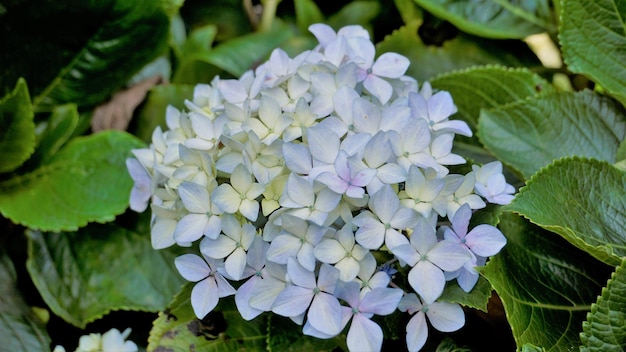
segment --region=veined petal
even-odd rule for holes
[[[444,302],[432,302],[429,306],[426,314],[432,326],[436,329],[442,332],[452,332],[461,328],[465,323],[465,316],[463,310],[459,304]]]
[[[445,284],[445,277],[441,269],[428,261],[419,261],[410,271],[408,277],[410,285],[420,296],[427,304],[435,301],[442,294]]]
[[[308,174],[312,167],[311,156],[309,150],[306,146],[302,144],[290,143],[284,143],[282,147],[283,156],[285,160],[285,163],[288,169],[297,174]]]
[[[219,300],[217,285],[213,278],[208,278],[201,281],[194,286],[191,293],[191,302],[194,312],[198,319],[202,319],[215,308]]]
[[[241,280],[243,276],[244,270],[246,266],[246,252],[242,248],[238,248],[232,252],[225,261],[225,269],[227,274],[235,280]]]
[[[428,327],[426,322],[426,318],[423,312],[418,312],[411,318],[406,327],[406,341],[409,352],[416,352],[420,350],[424,345],[427,339],[428,335]]]
[[[193,242],[201,238],[209,220],[206,214],[188,214],[181,219],[176,226],[174,233],[174,237],[177,242]]]
[[[386,104],[389,100],[393,92],[393,89],[390,83],[385,80],[374,75],[370,74],[363,82],[363,85],[366,90],[379,100],[382,105]]]
[[[208,257],[215,259],[221,259],[226,257],[234,251],[236,247],[236,242],[228,236],[223,235],[219,235],[217,239],[213,240],[207,238],[203,240],[200,246],[200,251]]]
[[[196,255],[192,254],[183,254],[175,259],[175,265],[180,274],[184,278],[189,281],[196,282],[208,277],[210,273],[210,269],[207,263],[200,257]]]
[[[467,263],[472,258],[468,250],[455,241],[448,240],[444,240],[437,243],[428,253],[428,260],[442,269],[446,271],[453,271],[458,269]]]
[[[487,257],[497,254],[502,249],[506,243],[506,239],[502,233],[495,227],[485,224],[481,224],[472,229],[466,237],[466,245],[476,254],[480,256]]]
[[[390,78],[398,78],[403,75],[404,75],[410,64],[410,61],[405,57],[396,53],[391,52],[380,55],[372,67],[372,71],[375,75]]]
[[[298,286],[287,286],[276,298],[272,307],[272,311],[277,314],[287,317],[296,316],[305,312],[309,306],[313,297],[313,293],[312,289],[305,288]]]
[[[256,309],[250,306],[249,301],[252,296],[253,292],[253,288],[256,282],[260,280],[260,278],[256,276],[253,276],[238,288],[235,297],[235,301],[237,308],[238,312],[241,314],[242,318],[248,321],[263,313],[263,310]]]
[[[438,92],[428,99],[428,114],[431,121],[437,122],[441,121],[447,118],[458,111],[453,102],[452,98],[449,92],[445,91]]]
[[[314,249],[315,257],[323,262],[332,264],[336,263],[340,260],[346,256],[346,250],[337,240],[333,239],[325,239],[320,242]]]
[[[310,271],[315,270],[315,266],[316,262],[313,244],[306,242],[301,244],[301,246],[296,257],[299,263],[306,269]]]
[[[299,238],[287,234],[283,234],[276,237],[272,242],[268,250],[267,255],[267,259],[276,263],[281,264],[287,264],[288,258],[295,257],[300,249],[301,243]]]
[[[212,194],[212,198],[215,204],[226,213],[234,214],[238,210],[241,203],[241,196],[231,185],[224,183],[219,186],[214,190]]]
[[[347,339],[347,344],[350,351],[380,351],[382,346],[383,336],[382,329],[374,322],[367,318],[362,314],[354,314],[352,321],[351,326],[348,332]]]
[[[194,213],[205,213],[210,211],[210,203],[208,190],[205,187],[195,183],[189,182],[184,182],[179,185],[178,189],[178,193],[186,209]]]
[[[397,257],[407,263],[408,265],[413,266],[417,263],[420,258],[420,254],[416,252],[415,248],[409,244],[405,244],[396,247],[390,248],[391,252]]]
[[[395,311],[403,295],[403,291],[401,289],[389,288],[375,288],[363,297],[359,306],[359,311],[373,313],[379,315],[387,315]]]
[[[152,226],[151,231],[151,244],[154,249],[161,249],[169,247],[176,242],[173,235],[175,230],[178,223],[175,219],[165,218],[157,218],[157,219]]]
[[[257,220],[260,207],[259,203],[255,200],[245,199],[243,199],[240,204],[239,209],[240,213],[245,216],[248,220],[252,221],[256,221]]]
[[[341,326],[341,307],[337,298],[332,295],[322,292],[316,294],[312,301],[307,317],[311,325],[316,329],[326,334],[333,335],[339,334],[344,326]]]
[[[339,279],[345,282],[353,281],[357,276],[360,268],[359,262],[353,257],[345,257],[336,263],[335,266],[339,271]]]
[[[370,249],[378,249],[383,244],[385,237],[385,228],[383,224],[379,222],[375,221],[369,221],[365,224],[361,225],[355,234],[355,238],[358,243],[364,247]]]

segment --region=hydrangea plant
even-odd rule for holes
[[[190,247],[190,252],[177,257],[174,263],[181,276],[195,284],[190,295],[194,314],[201,320],[216,307],[221,297],[234,295],[238,312],[248,321],[267,311],[284,316],[301,325],[303,334],[327,340],[347,330],[347,346],[351,351],[380,350],[383,340],[383,330],[372,318],[399,310],[412,315],[406,327],[406,343],[410,351],[421,350],[428,336],[428,324],[442,332],[456,331],[465,324],[462,306],[441,299],[446,285],[457,285],[469,293],[478,281],[477,268],[507,244],[504,235],[491,224],[470,224],[473,212],[489,203],[505,205],[512,201],[515,188],[506,182],[499,161],[462,168],[467,159],[452,152],[454,136],[473,136],[466,122],[449,118],[457,111],[450,93],[434,90],[428,82],[420,83],[405,74],[410,62],[406,57],[390,51],[378,56],[367,31],[359,25],[346,26],[336,31],[323,23],[309,26],[319,45],[292,58],[279,48],[273,51],[268,61],[234,79],[214,78],[210,83],[197,85],[182,111],[170,106],[166,109],[167,130],[155,128],[149,148],[135,149],[126,165],[135,183],[129,201],[134,211],[151,210],[151,240],[155,250],[173,246]]]

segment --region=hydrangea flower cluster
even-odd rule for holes
[[[88,335],[81,336],[79,340],[79,345],[75,351],[76,352],[134,352],[138,351],[137,345],[132,341],[126,340],[131,333],[131,329],[127,328],[122,332],[115,328],[113,328],[103,334],[97,333],[91,333]],[[65,352],[66,350],[63,346],[57,345],[52,352]]]
[[[351,351],[380,350],[383,338],[382,329],[371,319],[375,315],[387,315],[398,309],[413,315],[406,328],[408,350],[417,351],[424,345],[428,331],[426,316],[434,328],[448,333],[464,326],[464,313],[459,305],[439,300],[447,282],[455,281],[468,293],[479,279],[475,268],[504,247],[506,240],[497,228],[484,224],[468,229],[473,210],[486,207],[485,201],[504,205],[512,200],[514,188],[505,181],[499,161],[477,167],[465,175],[451,173],[446,166],[464,164],[466,159],[451,152],[454,135],[472,136],[466,122],[448,119],[457,110],[448,91],[435,92],[427,82],[421,85],[405,74],[410,60],[396,53],[384,53],[377,58],[368,32],[360,26],[347,26],[336,32],[324,23],[309,27],[320,45],[293,58],[276,48],[267,62],[235,79],[215,79],[209,84],[196,85],[192,101],[186,101],[187,112],[168,107],[165,115],[169,130],[155,129],[150,147],[137,150],[127,164],[135,183],[131,196],[131,208],[143,212],[150,201],[152,247],[159,249],[174,245],[189,246],[199,240],[199,254],[182,254],[174,263],[183,278],[196,283],[190,297],[196,317],[202,318],[217,306],[219,298],[234,295],[238,310],[247,321],[267,311],[288,317],[301,326],[304,334],[329,339],[347,328],[347,345]],[[394,282],[395,272],[406,273],[406,281]]]

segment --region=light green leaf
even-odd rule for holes
[[[617,160],[615,161],[621,161],[626,159],[626,139],[624,139],[620,144],[617,150],[615,159]]]
[[[580,351],[622,351],[626,349],[626,326],[624,322],[626,319],[626,257],[623,257],[620,265],[618,266],[608,282],[606,287],[602,289],[602,294],[592,306],[591,311],[587,316],[587,320],[583,324],[583,333],[581,333],[581,338],[583,345]]]
[[[46,231],[72,231],[93,221],[104,222],[113,220],[115,216],[122,213],[128,206],[129,195],[133,182],[126,169],[125,160],[130,154],[130,149],[143,147],[143,143],[128,133],[116,131],[108,131],[84,137],[75,138],[51,158],[49,162],[30,173],[14,177],[0,184],[0,212],[12,221],[34,229]]]
[[[194,349],[198,351],[213,352],[234,352],[243,350],[254,351],[265,350],[266,338],[266,326],[267,316],[263,315],[250,321],[245,321],[239,314],[231,297],[222,298],[216,309],[201,320],[197,319],[191,307],[190,298],[194,283],[188,283],[177,295],[165,311],[159,313],[159,317],[154,322],[148,341],[148,351],[159,351],[186,352]]]
[[[580,344],[579,335],[586,315],[609,274],[606,266],[570,245],[558,236],[529,223],[522,218],[512,213],[504,213],[501,217],[500,228],[507,238],[507,244],[499,254],[491,258],[482,272],[492,284],[502,301],[515,340],[518,347],[530,344],[543,347],[548,351],[566,351],[577,350]]]
[[[555,89],[544,79],[524,68],[508,68],[500,66],[482,66],[446,73],[436,77],[430,81],[434,88],[449,91],[459,112],[460,118],[469,123],[474,131],[477,126],[480,110],[492,108],[532,96],[540,92],[549,92]]]
[[[308,33],[308,27],[313,24],[318,23],[324,22],[324,17],[320,10],[313,0],[294,0],[294,4],[296,17],[296,23],[298,27],[302,33]]]
[[[26,303],[17,289],[17,276],[13,264],[4,250],[0,250],[0,339],[3,351],[19,352],[44,351],[49,350],[51,341],[46,330],[45,325],[37,316]]]
[[[167,85],[157,85],[150,90],[148,97],[142,108],[136,121],[136,125],[131,126],[136,128],[134,134],[146,142],[150,142],[153,131],[157,126],[161,126],[163,130],[167,129],[165,118],[167,105],[172,105],[180,110],[185,109],[184,101],[193,99],[194,85],[172,84]]]
[[[136,310],[156,312],[165,308],[171,298],[182,287],[183,281],[173,267],[174,256],[171,252],[154,250],[151,245],[149,235],[132,231],[112,224],[101,225],[93,224],[76,232],[68,233],[44,233],[33,231],[27,231],[29,242],[27,268],[35,285],[45,301],[54,313],[73,325],[84,328],[86,324],[99,318],[113,310]]]
[[[35,167],[43,163],[47,163],[52,156],[68,141],[73,134],[79,122],[79,116],[76,104],[67,104],[54,107],[45,129],[35,150],[35,152],[28,161],[28,166]]]
[[[488,280],[481,276],[480,276],[476,286],[468,293],[466,292],[457,284],[448,283],[445,288],[441,296],[440,300],[459,304],[486,312],[487,312],[487,304],[492,292],[492,287]]]
[[[612,100],[589,91],[575,93],[567,92],[544,95],[492,109],[481,111],[478,129],[478,135],[484,146],[503,162],[513,167],[527,179],[544,166],[561,157],[576,155],[614,162],[618,146],[626,134],[626,110]]]
[[[359,0],[355,1],[352,1],[348,3],[337,12],[330,16],[327,21],[327,24],[337,30],[344,26],[351,25],[360,25],[367,29],[371,28],[370,22],[379,14],[381,9],[379,1],[364,1]]]
[[[147,1],[127,0],[85,1],[76,2],[36,0],[5,5],[7,13],[0,28],[0,45],[3,49],[0,56],[3,63],[0,73],[0,90],[23,75],[29,83],[34,98],[33,102],[37,110],[47,110],[56,105],[73,102],[83,106],[93,105],[103,101],[114,91],[125,85],[128,79],[148,62],[160,55],[166,47],[169,24],[169,14],[175,6],[168,1],[154,0]]]
[[[559,160],[536,174],[519,193],[507,209],[518,213],[544,228],[559,234],[571,243],[609,265],[620,265],[622,257],[626,256],[626,201],[625,193],[626,185],[626,174],[618,170],[606,162],[575,157]]]
[[[24,79],[19,79],[12,93],[4,97],[0,101],[0,142],[0,173],[13,171],[26,161],[33,152],[35,145],[35,125],[33,119],[34,115],[26,82]]]
[[[450,22],[463,31],[478,36],[490,38],[504,39],[508,38],[515,39],[522,39],[529,35],[544,32],[557,32],[553,17],[549,0],[512,1],[506,0],[414,0],[421,6],[435,15]]]
[[[420,25],[419,21],[414,21],[395,31],[376,46],[378,55],[387,52],[396,52],[407,57],[412,62],[406,74],[417,79],[420,83],[433,78],[441,74],[474,66],[494,64],[514,67],[535,65],[539,62],[529,48],[518,41],[493,41],[470,37],[462,34],[450,40],[445,41],[442,46],[429,46],[423,43],[417,32]]]
[[[626,8],[622,0],[597,0],[593,1],[579,0],[562,0],[560,37],[564,60],[572,72],[584,74],[596,82],[626,106]]]
[[[185,60],[192,60],[200,63],[212,65],[220,70],[213,69],[205,65],[199,71],[197,66],[193,72],[188,72],[184,70],[175,72],[174,83],[183,83],[194,84],[200,82],[206,83],[216,74],[222,70],[235,77],[239,77],[246,71],[252,68],[254,64],[260,62],[267,57],[270,53],[293,35],[292,31],[285,25],[277,25],[269,31],[253,33],[229,40],[217,46],[210,50],[201,50],[185,58]],[[200,72],[203,70],[209,70],[206,72]]]

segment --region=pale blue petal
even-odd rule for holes
[[[182,200],[183,204],[190,212],[199,213],[206,213],[210,211],[210,205],[209,194],[206,187],[200,185],[195,183],[189,182],[184,182],[179,185],[178,189],[178,193]]]
[[[372,67],[372,71],[375,75],[390,78],[398,78],[404,75],[410,64],[410,61],[405,57],[396,53],[388,52],[380,55]]]
[[[411,244],[405,244],[396,247],[390,248],[390,251],[398,258],[402,260],[408,264],[408,265],[413,266],[420,260],[420,255]]]
[[[212,278],[208,278],[201,281],[194,286],[191,293],[191,304],[195,314],[199,319],[203,319],[206,315],[214,309],[219,301],[218,290],[215,280]]]
[[[339,137],[332,131],[321,128],[317,125],[307,129],[307,139],[311,156],[316,159],[327,164],[333,164],[338,153],[340,144]]]
[[[193,242],[201,238],[206,227],[208,222],[207,214],[188,214],[181,219],[176,226],[173,236],[177,242]]]
[[[323,212],[328,213],[334,210],[337,206],[341,200],[341,196],[325,188],[319,192],[315,201],[315,209]]]
[[[276,299],[286,286],[284,282],[270,276],[264,278],[256,283],[253,289],[249,303],[252,308],[264,311],[270,311],[273,304]]]
[[[503,248],[506,243],[506,239],[502,233],[496,227],[485,224],[481,224],[472,229],[466,236],[466,245],[476,254],[480,256],[487,257],[495,255]]]
[[[380,351],[382,346],[383,336],[382,328],[375,323],[361,314],[357,314],[353,316],[352,322],[347,337],[347,343],[349,350],[354,352],[369,351]]]
[[[335,266],[339,271],[340,273],[339,279],[343,281],[350,281],[354,280],[357,276],[360,268],[359,263],[354,257],[346,257],[336,263]],[[345,256],[345,251],[344,254]]]
[[[385,80],[374,75],[370,74],[363,82],[363,85],[366,90],[379,100],[382,105],[386,104],[389,100],[393,92],[393,89],[390,83]]]
[[[246,266],[246,252],[241,248],[237,248],[233,253],[229,255],[225,262],[225,269],[227,273],[232,279],[237,280],[241,280],[243,275],[244,270]]]
[[[315,266],[316,262],[313,244],[306,242],[301,245],[299,252],[298,250],[297,258],[298,262],[306,269],[310,271],[315,270]]]
[[[210,273],[210,269],[207,263],[200,257],[194,254],[184,254],[174,259],[174,263],[178,271],[182,277],[189,281],[196,282],[208,277]]]
[[[406,333],[407,331],[406,339],[408,350],[410,352],[416,352],[420,350],[424,345],[427,339],[428,335],[428,328],[425,316],[423,312],[419,312],[411,318],[408,323],[406,327]]]
[[[239,193],[230,185],[224,183],[219,186],[213,191],[212,196],[213,202],[222,210],[227,213],[233,214],[238,210],[241,203],[241,198]]]
[[[316,286],[315,275],[312,270],[305,269],[294,257],[288,258],[287,267],[287,273],[290,281],[295,285],[299,286],[313,290]]]
[[[361,225],[355,234],[355,238],[357,242],[365,248],[377,250],[384,243],[385,237],[385,228],[383,224],[372,219],[371,220]]]
[[[437,122],[441,121],[447,118],[453,114],[457,112],[456,106],[454,105],[453,100],[449,92],[445,91],[440,91],[432,96],[428,101],[428,114],[431,121]]]
[[[458,269],[472,259],[471,255],[467,249],[456,241],[444,240],[436,244],[428,253],[428,260],[446,271],[453,271]]]
[[[321,264],[318,277],[317,287],[321,290],[331,294],[334,292],[336,283],[337,283],[339,276],[339,270],[330,265],[326,264]]]
[[[201,242],[200,249],[202,253],[211,258],[216,259],[220,259],[224,258],[234,251],[236,247],[236,242],[231,238],[225,235],[220,235],[217,239],[213,240],[208,238]]]
[[[276,237],[272,242],[268,250],[267,255],[267,259],[271,261],[275,262],[279,264],[287,264],[288,258],[294,257],[297,255],[301,245],[300,239],[291,235],[284,234]]]
[[[242,318],[248,321],[263,313],[263,310],[256,309],[250,306],[249,302],[251,297],[253,293],[253,289],[256,283],[261,280],[258,276],[253,276],[238,288],[235,297],[235,301],[238,311]]]
[[[467,233],[468,228],[470,219],[472,215],[472,211],[468,204],[463,204],[456,212],[452,220],[452,227],[459,238],[463,239]]]
[[[285,163],[288,169],[297,174],[308,174],[312,167],[311,159],[311,155],[308,148],[302,144],[288,143],[284,143],[282,147],[282,152]]]
[[[391,288],[374,288],[363,297],[359,306],[359,311],[364,312],[373,313],[377,315],[387,315],[395,311],[403,295],[403,291],[401,289]]]
[[[343,326],[341,326],[341,307],[337,298],[329,294],[321,292],[316,294],[312,302],[307,316],[308,321],[315,329],[329,335],[335,335],[340,333]]]
[[[400,204],[398,197],[395,191],[389,185],[385,185],[385,186],[371,197],[369,203],[370,208],[378,217],[383,224],[389,223],[396,212]]]
[[[462,308],[459,304],[444,302],[434,302],[429,305],[426,315],[434,328],[442,332],[452,332],[461,328],[465,323],[465,316]]]
[[[245,199],[243,199],[240,204],[239,209],[240,213],[245,216],[248,220],[252,221],[256,221],[257,220],[260,207],[259,203],[255,200]]]
[[[337,240],[333,239],[325,239],[320,242],[314,249],[315,257],[322,262],[327,263],[334,264],[346,256],[346,250]]]
[[[408,279],[411,286],[420,296],[426,303],[430,303],[434,301],[442,294],[445,284],[445,277],[441,269],[427,261],[420,261],[409,271]]]
[[[313,290],[297,286],[287,286],[277,297],[272,307],[272,311],[277,314],[287,317],[296,316],[304,313],[309,306],[313,297]]]
[[[209,238],[212,239],[216,239],[219,235],[221,231],[222,225],[222,216],[213,215],[209,217],[208,222],[204,230],[204,235]]]

